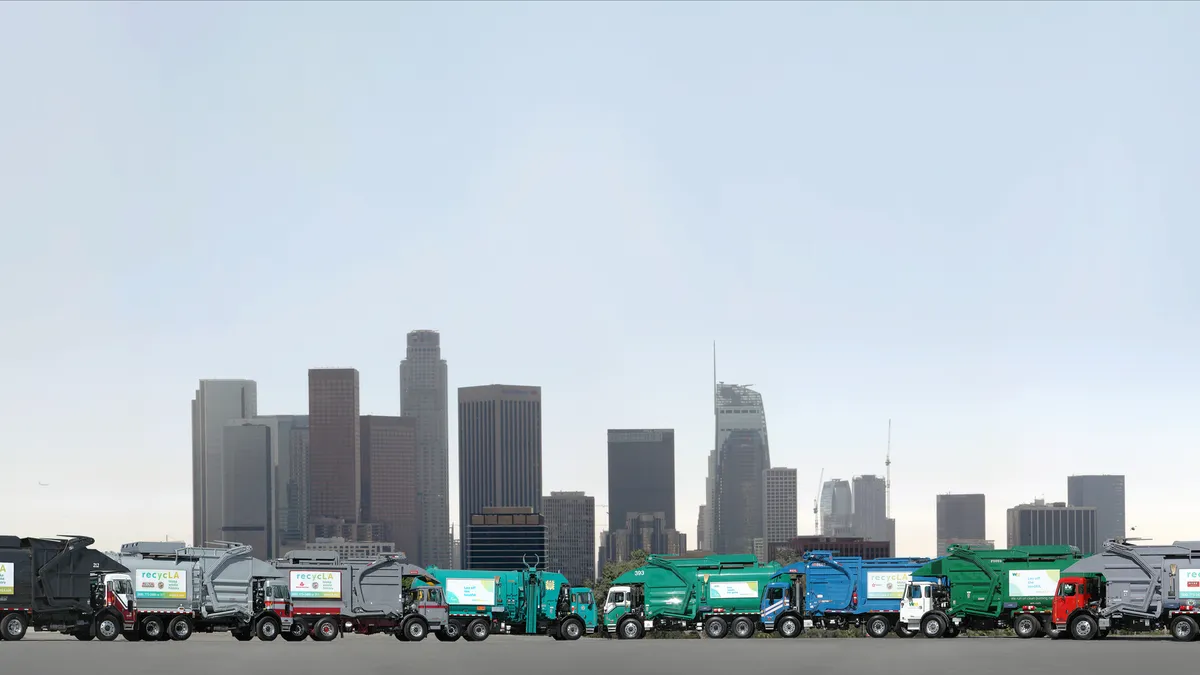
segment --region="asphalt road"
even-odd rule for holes
[[[624,641],[591,639],[560,643],[546,638],[493,636],[483,643],[441,643],[430,638],[420,643],[402,643],[389,636],[351,636],[328,643],[238,642],[227,634],[197,635],[182,643],[82,642],[58,635],[29,633],[23,641],[0,643],[0,673],[16,675],[39,673],[85,673],[89,675],[396,675],[400,673],[459,675],[484,672],[499,675],[612,675],[616,673],[646,673],[676,675],[819,672],[823,675],[878,673],[897,675],[969,672],[973,675],[1051,672],[1124,675],[1135,672],[1191,672],[1200,654],[1200,643],[1181,643],[1155,638],[1109,638],[1104,641],[1084,642],[961,637],[951,640],[845,638],[841,639],[663,640]]]

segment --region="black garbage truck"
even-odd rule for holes
[[[134,619],[132,582],[128,569],[102,552],[90,548],[95,539],[79,536],[40,539],[0,535],[0,640],[13,641],[22,639],[27,630],[60,632],[85,640],[111,641],[121,634]]]

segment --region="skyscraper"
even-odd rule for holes
[[[765,534],[763,538],[767,544],[789,541],[798,535],[797,469],[780,467],[764,470],[764,482],[763,501]]]
[[[886,482],[883,478],[872,475],[863,475],[852,478],[853,505],[852,526],[852,536],[862,537],[870,541],[890,541],[889,528],[886,510]]]
[[[446,360],[441,358],[439,333],[432,330],[416,330],[408,333],[406,357],[400,366],[401,415],[416,418],[418,510],[421,518],[419,549],[410,553],[410,559],[426,566],[448,567],[451,559],[451,541],[449,511],[448,385]]]
[[[461,547],[464,563],[471,560],[472,518],[488,507],[529,507],[541,518],[542,477],[541,387],[494,384],[459,388],[458,399]]]
[[[367,519],[382,526],[384,541],[394,543],[397,550],[413,556],[418,549],[421,521],[419,517],[417,498],[417,447],[416,434],[417,422],[414,418],[363,415],[360,419],[360,437],[364,471],[363,490]]]
[[[355,369],[330,369],[309,369],[309,519],[340,519],[350,523],[358,523],[362,517],[361,453],[359,419],[359,372]]]
[[[761,497],[763,490],[763,472],[771,467],[764,407],[761,395],[745,386],[717,383],[715,393],[716,439],[717,449],[713,507],[715,553],[753,553],[754,539],[762,537],[764,530]]]
[[[596,578],[595,498],[582,492],[562,492],[554,491],[542,500],[547,531],[547,542],[548,570],[562,572],[574,585],[590,585]]]
[[[663,513],[667,528],[675,529],[675,490],[674,429],[611,429],[607,431],[609,531],[614,531],[623,526],[628,513]]]
[[[942,556],[949,542],[986,541],[986,509],[985,494],[941,494],[936,497],[936,548]]]
[[[1096,535],[1096,509],[1092,507],[1069,507],[1063,502],[1046,503],[1043,499],[1035,499],[1033,503],[1020,505],[1009,509],[1007,513],[1008,547],[1038,545],[1071,545],[1077,547],[1083,555],[1095,554],[1100,550]]]
[[[257,386],[254,381],[242,379],[201,380],[192,404],[193,459],[193,545],[201,546],[207,541],[222,540],[224,498],[222,485],[224,481],[223,452],[224,427],[229,420],[255,416],[257,412]]]
[[[1075,507],[1094,507],[1096,511],[1096,524],[1098,545],[1109,539],[1120,539],[1126,537],[1125,508],[1125,475],[1076,475],[1068,477],[1068,505]]]
[[[303,543],[307,520],[306,511],[308,417],[301,415],[273,415],[231,420],[226,425],[226,445],[230,444],[228,427],[257,427],[267,445],[270,458],[269,473],[265,487],[271,511],[268,521],[267,547],[254,547],[258,552],[271,557],[286,552],[288,544]],[[254,485],[247,476],[237,475],[234,479],[239,486]],[[237,437],[244,448],[248,438],[260,438],[247,431]],[[226,457],[235,456],[246,450],[225,447]],[[221,539],[238,541],[226,526],[227,533]],[[227,509],[230,500],[226,499]]]
[[[854,501],[851,483],[843,479],[831,479],[824,483],[820,496],[820,509],[821,535],[825,537],[847,537],[854,536],[852,524]]]
[[[705,502],[701,512],[701,521],[699,525],[698,536],[700,550],[715,551],[715,520],[714,516],[716,500],[715,490],[716,482],[716,472],[717,452],[714,448],[708,455],[708,471],[705,483]]]
[[[276,533],[276,514],[272,502],[273,489],[271,485],[273,477],[271,429],[265,425],[231,425],[223,428],[223,523],[221,540],[238,542],[251,546],[255,554],[268,560],[277,555],[274,538]]]

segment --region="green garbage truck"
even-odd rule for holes
[[[910,634],[918,632],[928,638],[953,637],[968,629],[986,630],[1011,627],[1020,638],[1031,638],[1041,634],[1058,637],[1052,623],[1053,599],[1061,571],[1083,558],[1075,546],[1023,546],[999,550],[977,549],[967,545],[950,545],[946,555],[912,571],[912,581],[906,585],[902,599],[899,624]]]
[[[625,573],[615,579],[605,601],[601,626],[605,636],[615,634],[618,639],[641,639],[651,630],[703,630],[706,636],[719,640],[731,631],[738,638],[750,638],[759,626],[762,593],[779,569],[778,564],[760,565],[753,555],[717,555],[692,558],[676,556],[650,555],[643,566]]]

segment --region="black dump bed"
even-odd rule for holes
[[[91,592],[91,574],[129,571],[125,567],[99,551],[88,547],[95,541],[86,537],[76,537],[68,539],[49,539],[0,537],[0,566],[12,561],[13,594],[5,602],[15,606],[30,606],[36,611],[71,610],[88,611]],[[19,543],[18,547],[8,546],[15,540]],[[8,575],[0,575],[0,579],[6,580]],[[8,591],[5,585],[0,591]]]

